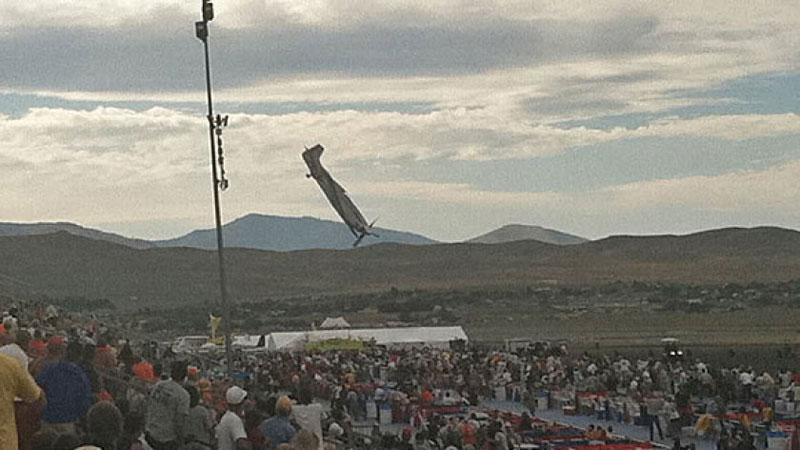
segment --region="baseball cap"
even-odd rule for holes
[[[238,405],[242,403],[247,396],[247,391],[237,386],[233,386],[228,389],[226,393],[226,403],[233,405]]]

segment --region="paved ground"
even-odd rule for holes
[[[589,424],[599,425],[605,428],[612,426],[615,434],[646,441],[650,439],[647,427],[608,421],[599,420],[592,416],[565,416],[559,409],[536,410],[534,415],[542,419],[571,425],[583,428],[587,428]],[[480,406],[485,408],[518,413],[528,410],[521,403],[506,401],[492,401],[484,401]],[[680,443],[685,446],[691,443],[695,444],[697,450],[716,450],[716,443],[712,440],[688,438],[683,438]],[[381,425],[382,431],[399,433],[407,425],[401,424]],[[360,422],[356,425],[362,433],[368,434],[373,422]],[[656,430],[655,443],[672,448],[673,439],[659,439]]]
[[[564,415],[561,411],[553,409],[547,410],[538,410],[534,413],[538,417],[547,420],[569,424],[584,428],[591,424],[602,426],[605,428],[612,426],[615,434],[646,441],[650,439],[648,427],[609,421],[599,420],[595,417],[591,416],[570,416]],[[694,442],[697,450],[716,450],[716,444],[713,440],[709,440],[689,438],[682,438],[680,443],[684,446]],[[671,447],[674,443],[672,439],[659,439],[657,429],[655,432],[655,443]]]
[[[542,419],[571,425],[583,428],[587,428],[591,424],[603,426],[605,428],[612,426],[615,434],[625,436],[631,438],[645,441],[649,440],[649,432],[647,427],[629,424],[619,423],[615,421],[607,421],[599,420],[592,416],[568,416],[563,414],[560,410],[552,409],[535,411],[534,415]],[[514,402],[502,401],[488,401],[481,404],[482,407],[496,409],[518,413],[527,410],[522,404]],[[689,438],[683,438],[680,443],[684,446],[694,442],[697,450],[716,450],[716,443],[712,440],[708,440]],[[656,430],[655,435],[655,443],[670,447],[674,444],[673,439],[658,439],[658,434]]]

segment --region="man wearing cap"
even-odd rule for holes
[[[155,450],[181,449],[184,444],[184,428],[186,419],[189,413],[190,399],[189,393],[185,390],[181,384],[185,380],[187,372],[187,364],[182,361],[174,361],[171,366],[171,379],[157,382],[151,392],[147,404],[145,431],[145,437],[148,444]]]
[[[276,401],[275,412],[275,416],[264,421],[260,427],[262,434],[267,440],[268,450],[276,450],[280,444],[286,443],[290,443],[296,432],[295,428],[289,423],[292,407],[292,402],[287,396],[282,396]]]
[[[227,410],[222,416],[218,425],[216,433],[218,444],[218,450],[250,450],[251,446],[249,442],[242,418],[244,411],[245,400],[247,396],[247,392],[243,389],[236,386],[232,386],[227,390],[226,395]]]

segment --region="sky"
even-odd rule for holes
[[[618,234],[682,234],[719,227],[769,225],[800,229],[800,8],[795,0],[586,1],[494,0],[217,0],[209,40],[215,111],[231,117],[223,138],[230,187],[221,197],[224,222],[252,213],[337,219],[315,182],[307,179],[301,151],[319,142],[326,148],[323,162],[370,221],[378,217],[378,226],[420,233],[443,242],[467,239],[510,223],[538,225],[592,238]],[[129,236],[153,239],[176,237],[194,229],[214,227],[202,43],[193,36],[202,0],[28,0],[0,2],[0,168],[4,174],[0,222],[68,221]]]

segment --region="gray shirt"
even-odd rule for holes
[[[148,398],[145,431],[154,439],[163,443],[177,440],[178,436],[177,431],[184,424],[189,412],[190,397],[187,391],[179,384],[172,380],[157,382]]]
[[[213,435],[214,421],[210,411],[205,407],[200,404],[190,409],[185,429],[185,438],[187,442],[197,442],[211,446]]]

